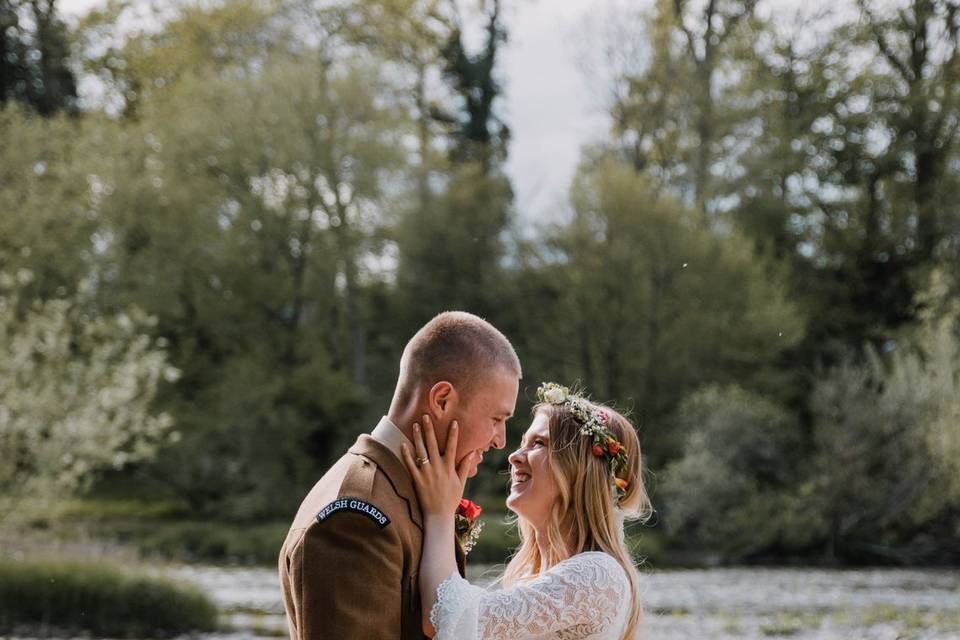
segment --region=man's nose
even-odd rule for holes
[[[496,429],[494,435],[492,446],[497,449],[505,449],[505,424],[501,422]]]

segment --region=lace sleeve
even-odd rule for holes
[[[431,613],[431,620],[437,630],[437,639],[482,640],[531,638],[550,633],[562,633],[563,637],[587,637],[608,632],[624,608],[629,592],[629,584],[621,566],[608,553],[590,552],[577,555],[557,565],[535,579],[504,589],[489,592],[471,585],[455,574],[439,586],[437,603]]]
[[[430,612],[430,620],[436,631],[435,640],[477,640],[477,615],[479,604],[486,592],[483,588],[470,585],[458,572],[454,572],[438,586],[436,602]]]

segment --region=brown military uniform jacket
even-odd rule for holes
[[[279,571],[291,640],[423,640],[418,574],[423,536],[423,520],[412,479],[403,463],[383,444],[369,435],[361,435],[354,445],[316,484],[304,500],[291,527],[280,554]],[[464,558],[457,543],[457,562],[463,575]]]

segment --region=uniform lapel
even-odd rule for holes
[[[363,434],[349,450],[350,453],[364,456],[370,459],[384,472],[397,494],[407,502],[410,518],[421,530],[423,529],[422,516],[412,479],[403,463],[385,446],[367,434]]]
[[[411,520],[422,530],[423,528],[422,515],[412,478],[403,463],[385,446],[369,435],[365,434],[360,436],[354,445],[349,449],[350,453],[364,456],[370,459],[384,472],[397,494],[406,501]],[[465,576],[466,555],[458,538],[455,543],[456,563],[461,576]]]

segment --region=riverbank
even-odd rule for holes
[[[657,640],[757,640],[781,637],[808,640],[960,640],[960,570],[895,569],[845,570],[743,568],[733,569],[646,571],[641,580],[646,611],[645,637]],[[234,631],[216,637],[237,640],[254,637],[275,638],[287,635],[276,575],[273,570],[182,566],[168,568],[169,575],[195,583],[217,601]],[[495,566],[471,566],[469,578],[475,582],[489,582],[496,573]]]
[[[642,576],[646,637],[652,640],[756,640],[779,637],[806,640],[960,640],[960,569],[713,568],[644,570]],[[139,567],[134,570],[185,580],[196,585],[219,605],[222,632],[197,636],[206,640],[286,637],[287,632],[272,558],[279,543],[270,545],[270,567],[229,566],[177,561],[153,545],[146,549],[133,538],[103,534],[118,531],[130,514],[122,512],[113,515],[72,519],[49,517],[42,527],[27,522],[23,528],[0,537],[0,547],[11,557],[48,557],[98,559]],[[189,527],[159,516],[147,525],[158,539],[171,531],[188,531]],[[488,582],[498,572],[473,553],[470,576],[473,581]],[[489,540],[494,541],[510,532],[506,526],[501,530],[490,528]],[[250,561],[250,557],[226,555],[232,563]],[[651,562],[652,566],[663,568],[662,562]]]

